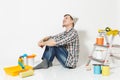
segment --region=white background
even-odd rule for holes
[[[114,29],[119,29],[120,31],[120,0],[0,0],[0,65],[7,66],[11,65],[15,65],[17,64],[17,60],[19,56],[25,53],[30,54],[34,53],[37,54],[37,59],[38,61],[41,57],[44,50],[45,49],[40,49],[37,45],[38,41],[44,37],[46,36],[53,35],[60,32],[64,31],[63,27],[62,26],[63,15],[67,13],[69,13],[79,18],[79,19],[75,27],[78,31],[80,36],[80,51],[81,49],[80,56],[80,60],[87,59],[88,54],[89,54],[92,49],[94,42],[95,44],[95,39],[97,36],[97,32],[98,28],[103,29],[108,26]],[[117,40],[114,42],[119,43],[120,40]],[[119,39],[118,36],[117,39]]]

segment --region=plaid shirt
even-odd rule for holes
[[[79,53],[79,39],[77,31],[73,28],[72,28],[68,31],[69,32],[65,31],[54,36],[52,36],[50,37],[56,41],[56,46],[61,46],[61,45],[65,47],[68,52],[68,56],[66,62],[66,64],[65,65],[69,67],[76,67],[78,61]]]

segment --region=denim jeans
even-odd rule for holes
[[[57,46],[59,47],[55,46],[46,46],[44,53],[42,57],[42,59],[46,59],[49,63],[52,63],[55,57],[59,60],[58,61],[65,67],[68,68],[70,68],[65,65],[68,55],[68,53],[66,49],[62,46]]]

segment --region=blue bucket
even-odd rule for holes
[[[101,65],[99,64],[93,64],[94,66],[94,74],[101,74]]]

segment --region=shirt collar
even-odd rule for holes
[[[67,33],[71,31],[72,29],[73,31],[73,27],[67,31],[64,31]]]

